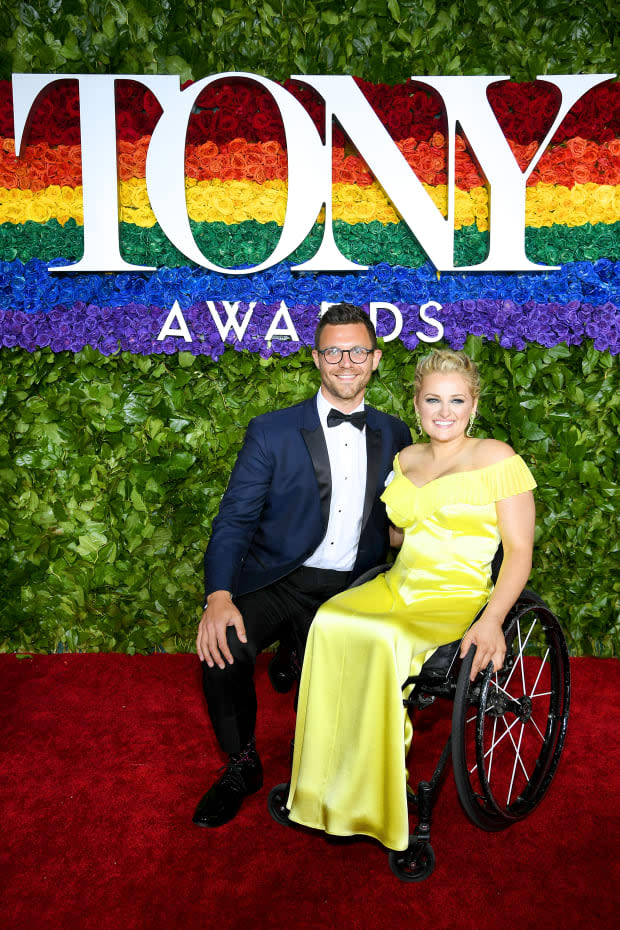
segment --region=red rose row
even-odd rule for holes
[[[208,87],[198,98],[200,111],[191,117],[187,142],[196,146],[209,140],[221,147],[240,137],[252,142],[276,141],[284,145],[284,132],[277,108],[271,96],[258,85],[240,80]],[[435,132],[446,132],[440,97],[410,81],[394,87],[357,80],[359,86],[381,120],[395,140],[429,141]],[[542,139],[557,109],[559,93],[552,85],[541,82],[501,82],[488,89],[489,100],[505,135],[523,147]],[[564,120],[554,139],[556,144],[578,137],[604,144],[620,137],[620,89],[617,81],[594,88],[578,102]],[[29,143],[34,144],[45,141],[53,145],[75,145],[79,143],[79,104],[76,81],[54,84],[39,102],[32,116]],[[161,110],[154,96],[136,81],[119,81],[117,85],[117,119],[119,136],[123,141],[136,142],[153,131]],[[288,80],[284,85],[304,106],[320,130],[324,123],[324,106],[322,100],[311,88]],[[12,94],[10,81],[0,82],[0,137],[13,137]],[[345,146],[345,137],[336,126],[334,136],[336,146]]]

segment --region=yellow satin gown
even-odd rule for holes
[[[495,502],[536,487],[535,481],[521,457],[516,455],[481,469],[442,476],[418,487],[402,474],[397,455],[394,461],[395,476],[382,496],[392,523],[404,529],[404,543],[392,568],[366,584],[345,591],[329,600],[317,613],[309,634],[300,686],[290,791],[287,804],[293,821],[340,836],[364,834],[377,838],[387,848],[402,850],[408,846],[408,816],[406,798],[406,756],[411,740],[411,727],[402,702],[401,686],[409,675],[415,675],[437,647],[461,637],[492,591],[491,564],[500,541]]]

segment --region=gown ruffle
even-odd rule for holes
[[[293,821],[337,835],[365,834],[374,837],[386,847],[402,851],[408,844],[408,816],[406,798],[406,757],[412,733],[403,704],[402,685],[409,675],[415,675],[437,647],[461,637],[492,592],[491,564],[500,541],[495,502],[535,488],[535,481],[520,456],[515,455],[484,468],[442,476],[419,488],[401,472],[398,456],[394,460],[394,477],[382,496],[392,523],[404,529],[404,542],[391,569],[366,584],[342,592],[322,606],[315,617],[308,640],[300,686],[290,791],[287,804]]]

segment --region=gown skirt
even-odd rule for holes
[[[500,540],[494,502],[535,487],[535,483],[523,460],[516,455],[485,468],[441,477],[419,488],[401,473],[398,455],[394,462],[394,477],[383,496],[391,521],[404,529],[405,540],[392,568],[369,582],[336,595],[320,608],[312,625],[306,649],[299,694],[290,790],[287,804],[291,820],[341,836],[364,834],[375,838],[388,848],[406,850],[409,836],[406,790],[406,757],[411,741],[411,725],[403,704],[402,685],[409,675],[415,675],[438,646],[460,638],[487,600],[492,589],[491,564]]]

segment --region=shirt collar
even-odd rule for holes
[[[327,428],[327,416],[332,408],[340,410],[344,412],[339,406],[328,401],[323,394],[320,388],[317,394],[317,409],[320,421],[323,428],[325,431]],[[365,410],[365,406],[363,398],[359,405],[351,411],[347,411],[348,413],[352,413]]]

